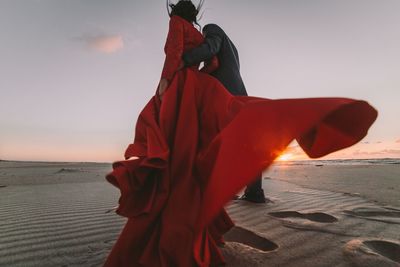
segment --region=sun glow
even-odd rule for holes
[[[284,153],[282,154],[275,160],[280,161],[288,161],[292,159],[293,157],[294,156],[290,153]]]

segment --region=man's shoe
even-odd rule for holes
[[[254,203],[266,203],[266,199],[264,195],[264,192],[259,192],[261,193],[253,194],[245,193],[241,198],[240,196],[239,200],[243,200],[248,201]]]

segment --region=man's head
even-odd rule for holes
[[[202,31],[204,36],[205,37],[206,37],[208,33],[222,33],[220,32],[224,33],[224,32],[218,25],[214,24],[208,24],[204,26]]]

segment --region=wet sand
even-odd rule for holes
[[[264,204],[253,204],[237,200],[229,204],[226,208],[238,226],[225,236],[227,242],[223,250],[229,266],[400,266],[400,212],[399,165],[384,165],[363,167],[345,166],[275,166],[264,174],[263,187],[271,202]],[[118,191],[104,180],[104,176],[111,168],[111,164],[87,163],[60,163],[14,162],[0,161],[0,266],[101,266],[110,250],[125,222],[124,218],[107,211],[116,205],[119,195]]]

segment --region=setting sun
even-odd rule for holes
[[[294,156],[290,153],[285,153],[283,154],[282,154],[275,160],[280,161],[288,161],[292,159],[293,157]]]

